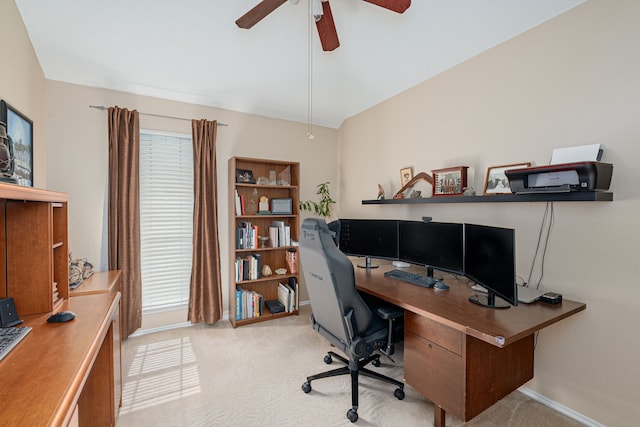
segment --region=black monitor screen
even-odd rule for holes
[[[365,219],[340,219],[341,225],[339,250],[348,255],[390,259],[397,259],[398,255],[398,220]]]
[[[448,223],[409,221],[399,221],[399,258],[404,261],[452,272],[463,272],[463,224]]]
[[[486,288],[489,293],[485,296],[475,296],[477,300],[471,300],[479,304],[497,308],[509,306],[495,300],[496,295],[512,305],[517,305],[517,290],[515,272],[515,230],[511,229],[469,224],[465,224],[465,251],[464,270],[467,277]]]

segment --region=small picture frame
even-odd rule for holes
[[[413,179],[413,168],[411,167],[407,167],[400,170],[401,182],[401,187],[403,187]]]
[[[507,194],[511,194],[512,192],[510,188],[509,181],[505,173],[506,170],[513,169],[520,169],[530,167],[532,163],[529,162],[525,163],[488,167],[487,171],[483,195]]]
[[[464,190],[467,186],[467,166],[460,166],[443,169],[432,170],[433,186],[432,185],[433,196],[456,196],[463,195]]]
[[[14,159],[13,170],[9,173],[13,175],[11,180],[23,186],[32,187],[34,182],[33,175],[33,123],[29,118],[13,107],[4,100],[0,100],[0,120],[6,124],[6,131],[12,142],[11,151]]]
[[[271,198],[271,215],[292,215],[292,198]]]
[[[236,169],[236,183],[253,184],[257,183],[256,182],[253,173],[251,170],[241,169]]]

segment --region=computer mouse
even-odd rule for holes
[[[449,288],[450,287],[443,282],[441,281],[436,281],[433,287],[436,290],[448,290]]]
[[[76,314],[70,311],[63,311],[61,312],[55,313],[50,316],[47,320],[47,322],[54,323],[66,322],[71,320],[75,318]]]

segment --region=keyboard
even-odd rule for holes
[[[385,276],[394,279],[427,288],[432,288],[438,280],[432,277],[424,275],[413,273],[403,270],[394,269],[384,273]]]
[[[0,328],[0,361],[33,329],[30,327],[24,326],[22,327],[16,327]]]

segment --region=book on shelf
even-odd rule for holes
[[[290,311],[294,311],[298,309],[298,305],[299,301],[298,300],[298,285],[297,281],[295,277],[291,277],[288,279],[288,283],[287,285],[291,290],[291,304],[292,310]]]
[[[291,236],[290,227],[289,225],[285,225],[284,230],[284,246],[291,246]]]
[[[269,246],[274,248],[279,246],[278,235],[278,230],[277,226],[275,226],[271,225],[270,227],[269,225]]]
[[[235,208],[236,216],[238,216],[242,215],[242,211],[241,202],[240,196],[236,188],[235,193]]]

